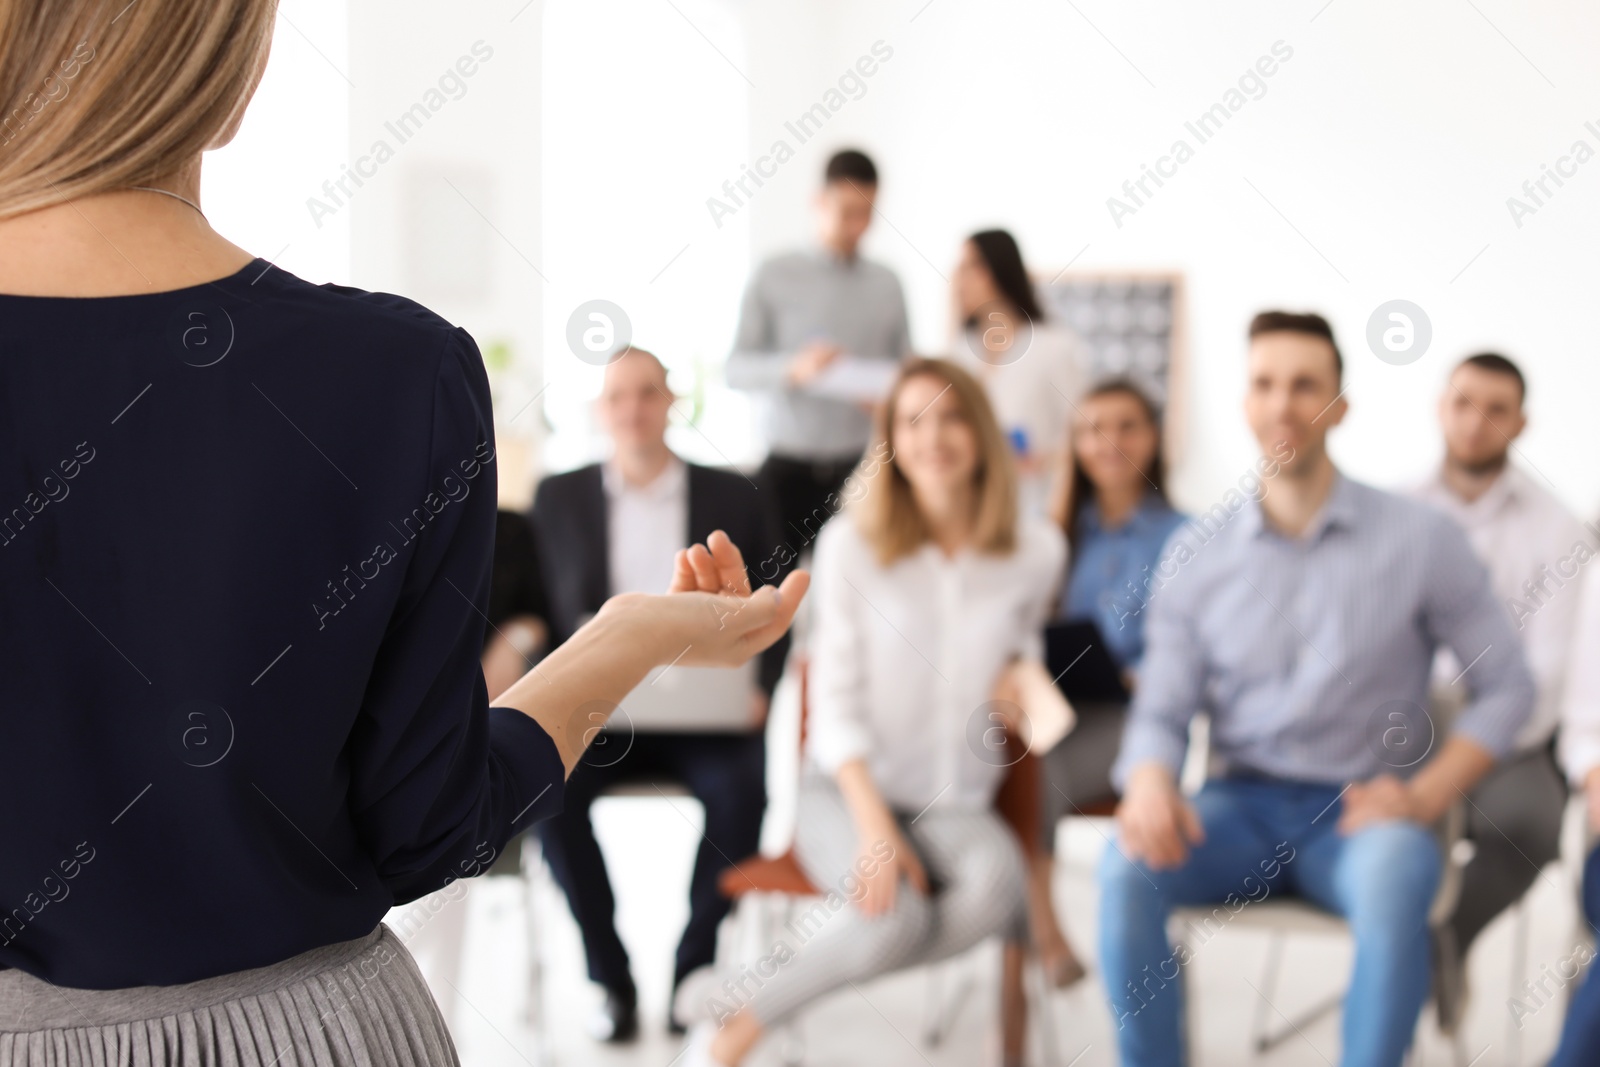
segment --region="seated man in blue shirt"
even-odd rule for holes
[[[1256,500],[1240,496],[1227,522],[1181,528],[1169,544],[1147,622],[1146,653],[1113,779],[1121,789],[1118,848],[1107,850],[1101,869],[1101,959],[1124,1065],[1167,1067],[1181,1063],[1179,970],[1193,954],[1169,945],[1166,924],[1172,906],[1218,904],[1207,929],[1271,894],[1297,895],[1350,921],[1356,960],[1345,1000],[1342,1063],[1367,1067],[1401,1063],[1429,988],[1428,913],[1442,863],[1431,827],[1510,748],[1534,701],[1534,686],[1514,632],[1465,536],[1455,524],[1425,505],[1345,479],[1326,454],[1326,434],[1343,420],[1342,363],[1330,326],[1321,316],[1266,312],[1251,323],[1245,413],[1261,448],[1280,468]],[[1464,665],[1471,698],[1447,735],[1425,712],[1434,650],[1447,646]],[[1211,715],[1211,778],[1191,803],[1176,788],[1190,721],[1198,711]]]

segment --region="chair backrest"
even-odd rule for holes
[[[1043,811],[1041,791],[1042,777],[1039,758],[1030,752],[1026,752],[1009,767],[996,795],[994,804],[996,812],[1017,836],[1025,856],[1032,860],[1041,849]],[[1018,744],[1017,738],[1007,735],[1007,745],[1013,746]]]

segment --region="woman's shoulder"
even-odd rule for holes
[[[1176,509],[1169,501],[1151,494],[1147,499],[1143,509],[1146,522],[1164,538],[1186,523],[1190,517],[1185,513]]]
[[[813,547],[813,555],[818,564],[833,566],[844,565],[852,568],[863,562],[873,562],[871,547],[854,514],[847,510],[835,515],[826,522],[817,535]]]
[[[323,338],[343,359],[373,359],[387,370],[398,370],[410,363],[419,363],[419,370],[434,369],[447,352],[479,358],[470,334],[415,300],[400,295],[332,283],[316,284],[273,266],[251,286],[251,300],[266,304],[276,326],[303,332],[309,338]]]

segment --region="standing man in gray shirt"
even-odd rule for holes
[[[876,166],[864,153],[849,148],[830,157],[815,202],[819,223],[819,248],[782,254],[763,263],[752,277],[743,298],[734,349],[725,367],[732,388],[765,395],[768,456],[758,476],[761,487],[774,496],[792,551],[801,552],[842,504],[837,494],[861,457],[871,432],[868,405],[830,395],[821,376],[839,359],[897,363],[911,350],[903,291],[897,278],[889,268],[860,258],[859,245],[871,222],[878,182]]]

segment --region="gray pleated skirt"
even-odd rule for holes
[[[113,990],[66,989],[16,970],[0,971],[0,1067],[458,1067],[460,1061],[436,1004],[404,944],[382,924],[366,937],[315,949],[274,965],[176,986],[150,986]]]

